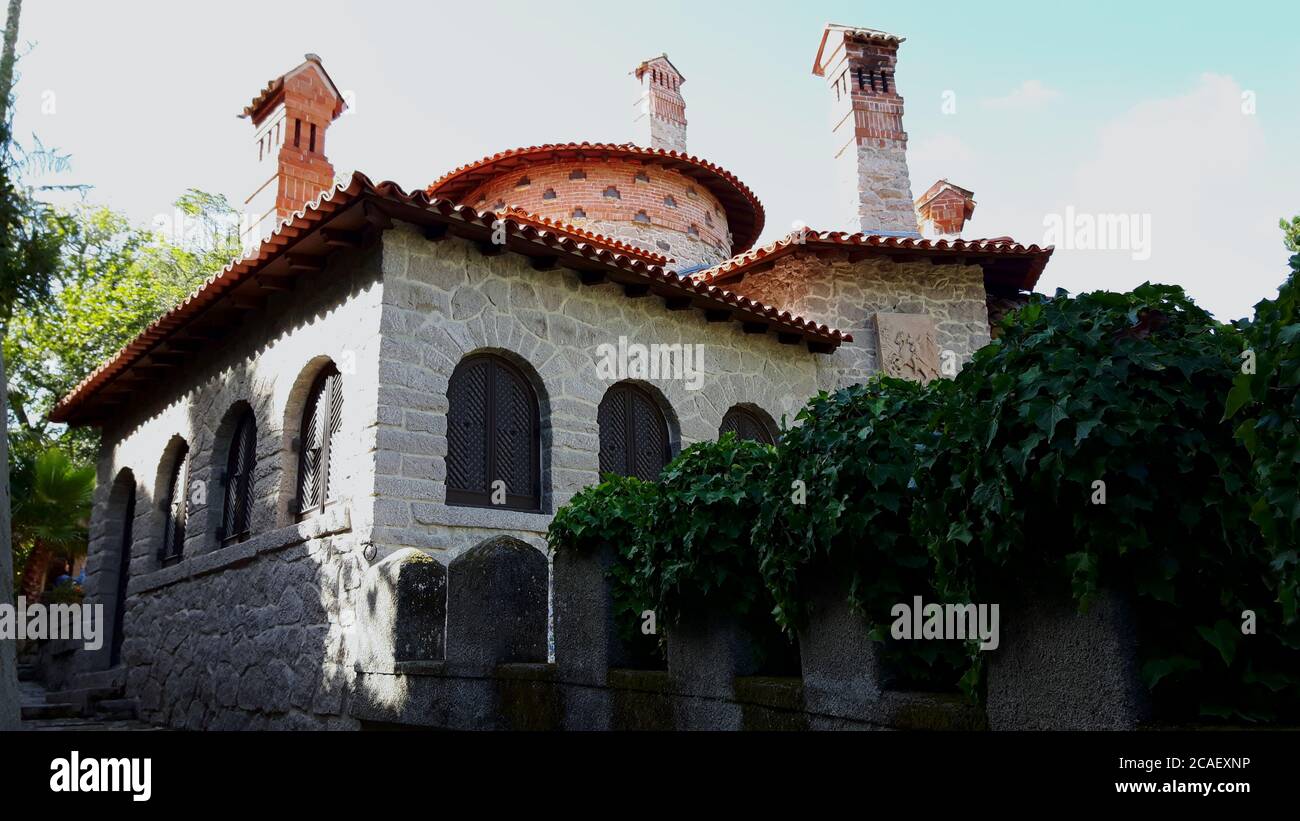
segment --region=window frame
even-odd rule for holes
[[[251,408],[245,408],[236,421],[231,437],[228,451],[226,468],[222,478],[223,490],[222,525],[218,535],[222,546],[244,542],[252,536],[253,474],[256,468],[257,423],[255,415]],[[235,474],[240,455],[246,453],[248,459],[243,474]],[[232,531],[233,526],[241,522],[230,520],[237,517],[243,513],[243,527],[237,531]]]
[[[724,415],[718,430],[718,439],[724,435],[728,420],[737,419],[734,431],[739,439],[746,439],[741,434],[741,424],[747,421],[754,424],[765,438],[751,439],[747,441],[757,441],[764,444],[775,445],[777,441],[778,435],[773,429],[771,424],[759,413],[752,409],[741,405],[734,405]]]
[[[541,430],[541,401],[535,386],[524,370],[504,357],[491,353],[478,353],[464,357],[453,371],[448,383],[448,446],[446,456],[446,476],[444,502],[447,506],[538,513],[544,512],[543,491],[544,457]],[[531,492],[525,494],[511,493],[508,487],[504,504],[492,504],[492,485],[497,475],[497,412],[495,372],[498,368],[509,374],[523,386],[528,401],[531,427],[529,452]],[[455,382],[471,367],[484,361],[490,365],[485,385],[484,412],[482,431],[487,489],[481,490],[452,487],[453,457],[450,441],[451,430],[456,412],[452,405]]]
[[[620,470],[606,470],[602,463],[597,470],[601,475],[612,472],[618,475],[641,478],[636,471],[636,457],[639,432],[635,426],[634,399],[639,396],[654,411],[656,423],[662,427],[664,442],[663,461],[656,475],[645,481],[657,481],[659,473],[674,458],[674,439],[668,416],[657,397],[648,389],[633,382],[620,382],[610,387],[602,398],[597,410],[598,444],[598,460],[602,462],[601,456],[606,452],[606,438],[599,421],[601,407],[614,398],[624,402],[624,417],[626,421],[622,446],[622,466]]]
[[[334,455],[333,443],[342,426],[343,398],[342,373],[331,363],[322,368],[313,380],[303,407],[296,446],[297,470],[295,476],[295,494],[292,501],[292,510],[298,521],[323,513],[337,499],[330,482],[330,471]],[[305,471],[309,439],[313,432],[308,428],[314,421],[315,412],[322,407],[322,398],[329,422],[323,424],[319,458],[315,467],[314,498],[308,505],[304,498]]]
[[[191,461],[189,443],[181,442],[179,450],[173,458],[167,495],[162,505],[163,519],[162,540],[157,554],[160,566],[167,567],[180,561],[183,557],[185,536],[189,515],[189,495],[188,490]]]

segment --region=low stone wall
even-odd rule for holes
[[[814,590],[809,623],[800,633],[801,677],[756,676],[748,639],[738,621],[723,612],[705,613],[670,627],[667,671],[628,670],[611,615],[610,552],[588,556],[561,553],[554,561],[555,662],[544,662],[546,598],[543,559],[526,545],[504,537],[469,551],[444,570],[416,550],[397,552],[367,576],[363,600],[388,604],[367,609],[358,626],[376,648],[408,648],[406,653],[369,653],[357,661],[350,715],[366,726],[412,726],[463,729],[1067,729],[1108,729],[1136,726],[1146,715],[1137,674],[1130,612],[1115,600],[1082,616],[1066,606],[1026,606],[1002,620],[1012,625],[990,663],[988,704],[983,709],[956,695],[888,691],[881,682],[878,645],[866,640],[867,624],[847,606],[845,593],[830,576]],[[446,619],[446,651],[440,654],[438,641],[411,642],[410,636],[432,635]],[[412,624],[402,591],[418,591],[424,603]],[[408,658],[416,645],[430,658]]]
[[[353,624],[365,565],[344,510],[333,514],[264,533],[247,541],[187,559],[163,570],[132,578],[128,592],[122,660],[126,669],[126,696],[137,700],[141,719],[185,729],[354,729],[358,723],[345,712],[353,651],[346,636]]]

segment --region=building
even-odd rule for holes
[[[243,112],[255,129],[258,170],[250,199],[250,250],[146,330],[57,404],[52,419],[103,429],[88,567],[88,600],[106,605],[113,639],[80,659],[77,687],[121,687],[148,719],[193,728],[356,727],[348,705],[367,602],[363,580],[375,563],[401,550],[416,549],[444,563],[501,536],[544,553],[546,528],[554,509],[608,470],[650,477],[681,447],[731,430],[769,440],[810,395],[883,372],[933,379],[989,341],[991,320],[1033,288],[1052,251],[1005,240],[922,240],[908,176],[896,60],[902,37],[832,24],[823,33],[812,73],[825,79],[834,115],[835,162],[844,172],[842,232],[800,231],[759,248],[765,213],[756,195],[731,172],[686,152],[685,77],[664,55],[641,63],[633,72],[642,90],[635,144],[573,143],[518,148],[463,165],[415,191],[355,174],[335,185],[324,139],[345,102],[315,55],[266,86]],[[959,232],[967,212],[943,223]]]

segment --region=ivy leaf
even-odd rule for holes
[[[1234,379],[1225,401],[1225,407],[1222,420],[1226,421],[1234,417],[1239,410],[1252,400],[1251,374],[1239,373]]]
[[[1239,628],[1225,619],[1221,619],[1211,628],[1198,625],[1197,630],[1201,637],[1217,649],[1226,667],[1230,667],[1235,656],[1237,647],[1237,642],[1241,635]]]

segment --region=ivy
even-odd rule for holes
[[[968,666],[966,647],[952,642],[889,642],[886,637],[893,606],[919,595],[928,601],[936,601],[932,561],[924,545],[912,536],[910,522],[916,495],[916,473],[922,453],[937,444],[931,420],[945,382],[929,386],[879,375],[866,382],[814,397],[796,417],[797,426],[784,430],[760,515],[751,535],[763,577],[775,600],[774,617],[787,630],[797,629],[808,616],[809,587],[831,573],[842,579],[850,604],[865,615],[876,640],[886,641],[886,666],[895,686],[949,689]]]
[[[1287,649],[1297,641],[1272,603],[1268,553],[1250,520],[1250,460],[1222,416],[1243,343],[1237,329],[1216,322],[1175,287],[1146,284],[1129,293],[1098,293],[1037,299],[1005,320],[999,341],[980,350],[955,380],[935,420],[942,445],[927,452],[919,473],[923,502],[916,514],[916,528],[936,560],[939,585],[950,594],[987,602],[1014,600],[1027,588],[1069,592],[1085,609],[1101,589],[1132,595],[1138,606],[1143,675],[1163,713],[1261,719],[1295,707],[1300,679]],[[1259,635],[1242,634],[1242,613],[1250,609],[1258,613]]]
[[[617,560],[611,572],[613,616],[622,639],[631,646],[648,643],[637,638],[641,633],[636,628],[644,611],[651,608],[652,602],[641,592],[648,587],[636,574],[647,565],[644,555],[650,514],[654,499],[654,485],[636,478],[607,474],[599,484],[582,489],[565,505],[558,509],[549,527],[547,537],[551,550],[590,553],[607,548],[614,549]],[[641,652],[653,655],[653,648],[640,647]]]
[[[750,531],[758,514],[776,450],[770,445],[740,439],[730,432],[717,441],[693,444],[663,469],[650,515],[650,528],[637,577],[660,618],[670,624],[685,614],[702,610],[706,602],[723,602],[737,617],[770,610],[767,594],[750,541]]]
[[[1295,254],[1290,260],[1292,272],[1274,300],[1264,300],[1256,305],[1253,321],[1240,323],[1247,346],[1229,394],[1224,416],[1236,424],[1235,434],[1250,454],[1254,492],[1251,513],[1272,553],[1272,567],[1277,577],[1277,597],[1289,625],[1300,619],[1300,216],[1290,222],[1282,221],[1287,247]]]

